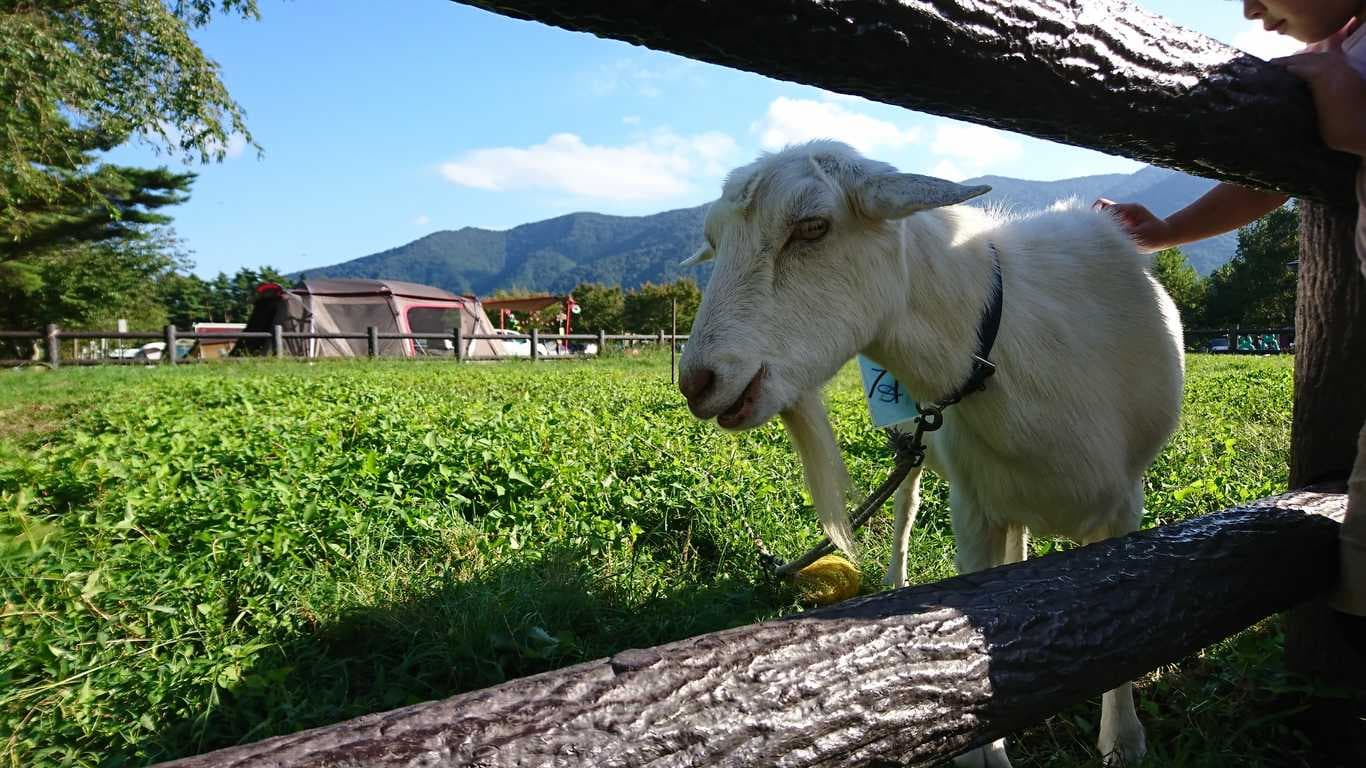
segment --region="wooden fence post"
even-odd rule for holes
[[[675,298],[671,304],[671,322],[670,345],[670,381],[671,385],[675,383],[676,362],[677,326],[677,301]]]
[[[379,346],[378,331],[377,326],[367,326],[367,351],[368,357],[373,358],[378,357]]]
[[[457,324],[453,329],[454,359],[458,362],[462,361],[464,356],[464,337],[462,325]]]
[[[53,323],[48,323],[45,328],[45,334],[47,357],[50,367],[55,368],[59,367],[60,363],[60,334],[58,326]]]
[[[1338,207],[1302,201],[1296,311],[1294,395],[1289,484],[1293,488],[1327,479],[1345,479],[1353,465],[1357,435],[1366,419],[1366,316],[1366,284],[1362,281],[1354,243],[1357,210],[1350,206]],[[1314,600],[1289,612],[1284,623],[1287,664],[1293,671],[1333,684],[1366,688],[1366,649],[1354,647],[1324,602]],[[1324,709],[1329,711],[1336,705],[1326,701]]]
[[[163,359],[167,364],[172,366],[176,365],[177,328],[172,324],[167,324],[164,329],[164,335],[165,349],[163,352]]]
[[[285,357],[285,352],[283,334],[283,329],[281,325],[275,324],[272,330],[272,345],[275,358],[281,358]]]
[[[605,354],[606,338],[605,330],[601,329],[597,332],[597,355],[600,359]]]
[[[533,327],[530,332],[530,359],[533,363],[539,359],[538,346],[539,348],[539,330]]]

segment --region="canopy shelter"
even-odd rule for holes
[[[496,317],[499,329],[506,328],[506,319],[513,311],[529,314],[554,306],[560,305],[560,320],[564,325],[562,333],[570,333],[571,316],[578,313],[578,306],[572,295],[557,296],[545,295],[512,298],[490,299],[482,303],[491,317]]]
[[[466,337],[464,354],[467,359],[496,359],[505,356],[501,341],[467,338],[471,335],[492,335],[493,328],[479,301],[473,297],[456,295],[435,287],[390,280],[346,279],[304,280],[289,289],[270,282],[258,287],[255,306],[247,324],[247,331],[269,331],[277,324],[286,332],[325,334],[357,334],[363,338],[340,339],[320,338],[285,338],[285,347],[289,355],[305,357],[359,357],[368,355],[367,327],[375,327],[380,334],[432,334],[443,338],[424,339],[379,339],[377,354],[387,356],[453,355],[454,329],[458,326]],[[234,354],[265,354],[269,348],[268,340],[250,338],[239,345]]]

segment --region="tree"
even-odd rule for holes
[[[165,168],[147,169],[113,165],[102,165],[86,174],[85,182],[90,188],[79,192],[70,188],[54,199],[22,205],[22,231],[10,233],[0,244],[0,261],[11,262],[66,246],[140,237],[147,226],[168,224],[172,219],[157,210],[186,201],[196,175],[188,172],[178,173]]]
[[[234,136],[251,143],[241,112],[218,78],[218,66],[205,57],[188,33],[218,11],[256,18],[256,0],[0,0],[0,177],[0,289],[7,325],[22,327],[49,322],[80,326],[105,323],[122,316],[152,326],[164,321],[160,285],[175,268],[187,266],[166,226],[171,219],[157,210],[186,200],[195,174],[97,164],[97,154],[137,136],[189,159],[222,159]]]
[[[256,289],[263,283],[275,283],[286,286],[290,284],[288,278],[273,267],[263,266],[256,269],[241,268],[231,276],[221,272],[210,282],[190,273],[170,272],[158,281],[156,294],[165,309],[169,322],[180,327],[189,327],[198,322],[245,322],[252,310],[257,296]]]
[[[623,318],[625,326],[634,332],[647,333],[662,329],[668,332],[671,328],[673,305],[677,301],[677,326],[684,333],[690,328],[701,301],[701,292],[692,279],[684,278],[673,283],[658,285],[648,282],[635,291],[629,293],[624,297]]]
[[[190,36],[190,28],[204,25],[216,11],[257,18],[256,0],[51,0],[42,2],[0,0],[0,109],[0,235],[10,241],[41,225],[44,212],[51,206],[70,207],[75,201],[98,203],[105,199],[99,170],[89,171],[96,151],[107,150],[138,135],[188,158],[222,159],[234,134],[251,143],[240,107],[229,96],[218,75],[218,66],[206,57]]]
[[[168,322],[182,328],[190,328],[197,322],[210,320],[211,295],[208,283],[196,275],[171,272],[162,277],[157,286],[157,295],[166,312]]]
[[[172,220],[158,209],[185,201],[195,174],[107,165],[89,174],[98,200],[69,192],[47,205],[26,207],[27,223],[23,232],[0,243],[0,302],[4,303],[3,322],[8,328],[35,328],[51,322],[74,327],[90,327],[119,318],[142,319],[146,328],[156,327],[166,314],[159,308],[154,283],[185,261],[167,225]]]
[[[596,283],[587,283],[576,286],[571,294],[581,309],[581,313],[574,320],[576,332],[593,333],[600,331],[607,333],[620,333],[626,330],[624,318],[625,294],[620,286],[607,286]]]
[[[1190,265],[1180,248],[1170,248],[1158,252],[1154,257],[1153,274],[1167,291],[1177,306],[1184,326],[1188,328],[1194,327],[1202,321],[1206,294],[1206,285],[1194,267]]]
[[[27,266],[34,280],[31,285],[0,287],[0,324],[7,328],[40,328],[48,322],[72,328],[111,328],[117,319],[127,319],[134,330],[153,330],[165,325],[167,314],[156,288],[157,283],[183,262],[168,232],[159,232],[140,238],[78,245],[51,251],[28,261]]]
[[[210,282],[193,275],[176,275],[164,281],[162,288],[163,299],[178,324],[203,321],[222,322],[246,322],[256,301],[256,290],[262,283],[276,283],[287,287],[291,282],[284,274],[269,265],[254,269],[243,267],[232,275],[220,272]]]
[[[1208,283],[1206,322],[1214,326],[1249,326],[1280,327],[1293,325],[1295,316],[1296,275],[1290,265],[1298,256],[1298,235],[1299,215],[1297,207],[1281,207],[1239,231],[1237,249],[1233,258],[1214,272]]]

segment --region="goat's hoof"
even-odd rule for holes
[[[1103,758],[1104,768],[1134,768],[1140,765],[1146,753],[1146,739],[1144,729],[1140,726],[1127,733],[1103,734],[1098,746]]]
[[[990,744],[973,750],[953,758],[954,768],[1011,768],[1011,764],[1007,756],[1004,745],[1004,739],[999,739]]]

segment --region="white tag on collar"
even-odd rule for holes
[[[863,392],[872,421],[876,427],[883,428],[914,419],[918,416],[917,404],[907,393],[891,372],[864,356],[859,354],[858,359],[863,385]]]

